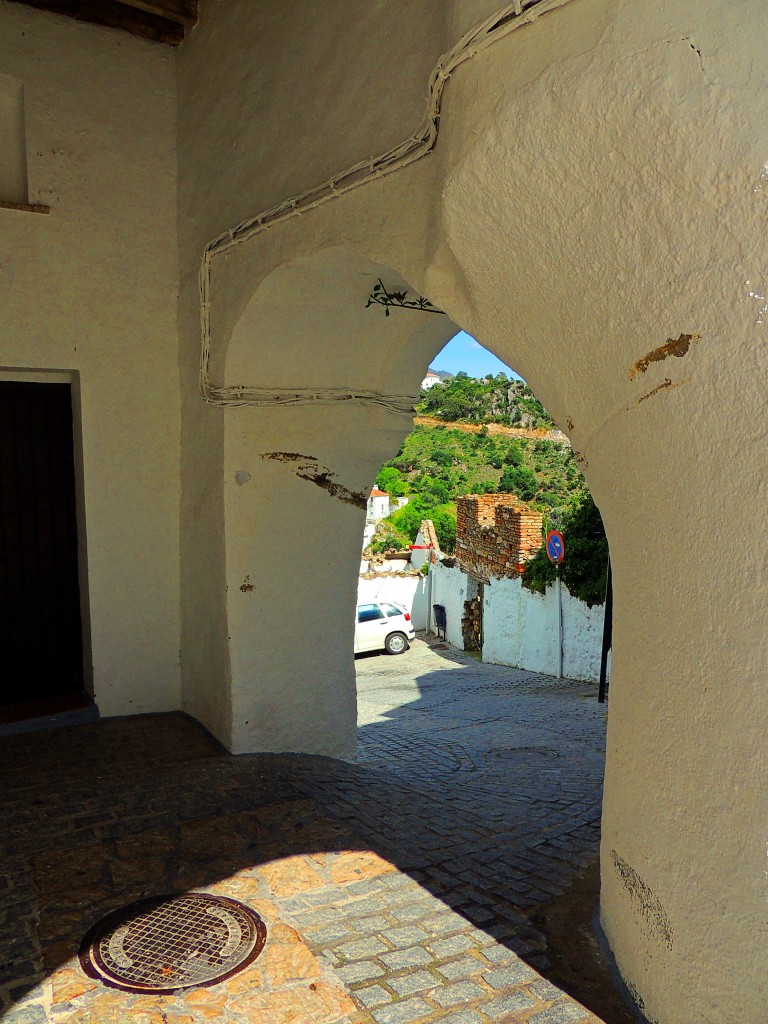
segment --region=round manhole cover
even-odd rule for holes
[[[266,927],[260,917],[245,905],[229,898],[199,893],[181,895],[168,895],[139,902],[108,915],[86,934],[81,946],[80,961],[86,973],[112,987],[134,992],[169,994],[179,989],[210,985],[227,978],[248,966],[262,951],[266,938]]]
[[[514,747],[510,748],[503,748],[490,751],[493,757],[505,760],[529,760],[533,761],[546,760],[560,757],[558,752],[550,748],[540,747]]]

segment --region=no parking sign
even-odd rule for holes
[[[560,564],[563,560],[565,551],[564,544],[564,540],[562,534],[556,530],[551,530],[547,535],[545,545],[547,555],[550,561],[556,564]]]

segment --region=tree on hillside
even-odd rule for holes
[[[439,466],[448,467],[452,465],[452,457],[447,451],[440,449],[436,449],[429,455],[432,462]]]
[[[520,443],[513,439],[509,444],[507,451],[503,459],[504,465],[516,467],[524,465],[523,449]]]
[[[383,491],[394,497],[403,496],[407,493],[406,483],[400,471],[393,467],[385,466],[380,471],[375,480],[376,486]]]
[[[415,499],[401,509],[391,515],[389,519],[398,531],[408,537],[410,544],[414,541],[423,519],[431,519],[434,523],[441,549],[448,554],[455,550],[456,534],[456,520],[449,510],[430,503],[428,499],[420,497]]]
[[[499,482],[498,488],[500,492],[514,494],[524,502],[531,501],[536,495],[538,488],[538,482],[534,473],[529,469],[523,466],[515,466],[511,465],[505,469]]]
[[[448,482],[441,479],[431,479],[426,486],[436,505],[441,505],[445,504],[449,501],[451,488]]]

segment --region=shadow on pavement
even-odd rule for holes
[[[547,679],[505,669],[477,676],[477,664],[450,650],[434,652],[454,671],[433,670],[418,676],[418,700],[390,708],[360,730],[360,764],[302,755],[227,755],[201,727],[181,714],[144,716],[10,738],[0,753],[4,831],[0,910],[7,921],[0,953],[4,1024],[131,1021],[137,1024],[195,1024],[211,1020],[375,1024],[408,1019],[447,1020],[457,1006],[472,1007],[472,1024],[519,1007],[531,1021],[557,1007],[557,1021],[595,1020],[517,959],[545,973],[551,970],[544,936],[530,916],[566,892],[596,857],[602,780],[602,720],[583,697],[583,684],[562,684],[555,693]],[[220,892],[254,906],[268,924],[268,948],[247,972],[213,988],[160,997],[126,994],[86,980],[74,960],[83,934],[108,912],[145,897],[192,889]]]

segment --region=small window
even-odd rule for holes
[[[401,616],[404,614],[402,609],[394,605],[385,603],[382,606],[382,607],[387,617]]]
[[[379,606],[370,604],[371,605],[362,605],[358,607],[358,622],[360,623],[372,621],[383,618],[383,614]]]
[[[23,86],[21,82],[0,73],[0,201],[4,202],[24,205],[28,204],[28,193]]]

